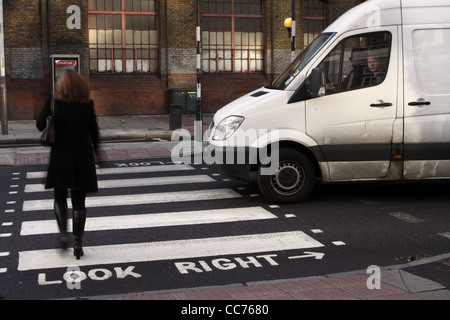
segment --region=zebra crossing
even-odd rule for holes
[[[290,250],[302,248],[322,247],[322,244],[299,231],[299,232],[274,233],[266,235],[252,235],[180,240],[100,246],[92,246],[84,249],[86,255],[76,265],[81,266],[143,262],[166,260],[174,260],[215,256],[219,253],[223,255],[230,255],[249,254],[269,251]],[[19,271],[67,267],[67,258],[71,257],[71,253],[61,254],[59,249],[28,251],[19,253]]]
[[[89,212],[86,224],[86,234],[117,231],[148,234],[151,230],[175,227],[187,228],[213,225],[220,229],[227,223],[246,223],[262,221],[275,221],[286,218],[272,212],[271,208],[263,202],[245,200],[252,199],[255,194],[247,194],[238,183],[218,184],[219,177],[215,176],[204,166],[171,163],[163,163],[155,165],[103,168],[98,170],[100,192],[86,198],[86,205]],[[325,247],[322,243],[301,231],[280,231],[253,233],[247,230],[246,233],[212,235],[208,232],[207,236],[195,235],[185,239],[165,237],[165,239],[146,239],[144,235],[139,243],[135,241],[119,243],[96,243],[95,238],[91,237],[84,247],[85,254],[81,260],[75,260],[70,249],[65,251],[52,246],[51,241],[41,248],[34,244],[31,248],[21,247],[17,253],[17,271],[22,272],[66,268],[70,266],[99,266],[162,261],[179,261],[185,259],[202,259],[206,257],[219,257],[257,254],[290,250],[296,250],[297,255],[307,249]],[[9,200],[8,203],[16,205],[24,218],[20,222],[20,233],[14,235],[26,240],[35,237],[54,237],[59,232],[52,214],[53,206],[53,193],[43,188],[42,182],[46,175],[45,171],[13,172],[11,188],[15,192],[9,193],[8,200],[20,193],[23,200]],[[6,274],[7,268],[2,266],[2,257],[10,254],[6,252],[0,252],[0,270]],[[71,230],[71,222],[69,218],[68,229]]]

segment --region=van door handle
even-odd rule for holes
[[[408,105],[411,106],[429,105],[432,103],[428,101],[415,101],[413,102],[409,102]]]
[[[388,107],[392,106],[392,103],[384,102],[380,102],[382,103],[374,103],[369,106],[371,107]]]

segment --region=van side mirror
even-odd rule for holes
[[[326,89],[325,76],[323,72],[320,68],[314,68],[309,76],[306,81],[307,97],[310,98],[314,98],[324,96],[326,93]]]

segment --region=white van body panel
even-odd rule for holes
[[[332,32],[341,33],[354,30],[367,29],[375,30],[380,27],[387,26],[397,25],[401,24],[401,18],[400,0],[372,0],[354,7],[346,12],[322,32]]]
[[[404,21],[403,29],[404,47],[404,72],[405,76],[404,97],[404,120],[405,124],[404,139],[405,148],[404,179],[450,178],[450,66],[449,62],[450,54],[450,2],[443,0],[436,0],[424,2],[413,0],[405,1],[403,13]],[[418,102],[424,103],[417,105],[410,105]]]
[[[220,124],[220,121],[231,115],[238,115],[246,118],[238,130],[238,131],[228,138],[225,145],[220,145],[232,148],[255,147],[264,148],[266,145],[261,141],[273,142],[273,138],[278,136],[282,139],[286,139],[299,142],[309,147],[317,145],[314,141],[305,134],[304,102],[292,104],[287,103],[293,92],[278,90],[272,90],[263,87],[248,94],[234,101],[217,112],[214,117],[214,121],[216,125]],[[288,117],[280,116],[274,116],[274,108],[278,114],[289,115]],[[264,136],[271,131],[276,131],[268,138]],[[256,97],[252,95],[265,93],[262,96]]]
[[[403,133],[398,130],[394,130],[394,124],[399,122],[397,108],[400,104],[396,88],[397,88],[399,76],[398,53],[398,27],[394,26],[379,27],[378,32],[389,32],[392,38],[392,45],[390,55],[389,69],[383,83],[376,86],[329,95],[306,101],[306,131],[309,136],[316,141],[324,153],[327,160],[329,175],[324,181],[328,182],[383,179],[397,176],[401,173],[395,173],[388,171],[397,167],[390,167],[391,161],[391,146],[394,140],[401,141]],[[334,40],[336,44],[344,39],[362,34],[362,30],[354,30],[337,35]],[[370,106],[379,102],[389,102],[392,106],[379,108]],[[333,47],[318,56],[318,61],[322,61]],[[372,153],[374,158],[368,160],[366,155]],[[348,162],[345,153],[348,153]]]
[[[317,146],[316,142],[308,136],[307,136],[303,130],[284,128],[272,130],[266,130],[261,131],[262,134],[258,136],[250,146],[252,148],[263,148],[269,145],[275,144],[281,141],[290,141],[309,148]]]
[[[232,115],[240,115],[245,117],[245,114],[252,114],[264,111],[265,108],[269,107],[272,100],[277,101],[287,99],[284,97],[286,93],[279,90],[274,90],[263,88],[258,89],[253,91],[235,100],[228,104],[224,107],[217,111],[214,116],[214,120],[216,125],[222,120],[226,117]],[[254,95],[260,93],[264,93],[260,96],[256,97]],[[284,95],[283,97],[279,97],[280,95]]]

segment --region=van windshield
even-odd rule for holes
[[[320,50],[334,35],[334,33],[322,33],[304,50],[300,54],[288,67],[285,71],[270,84],[266,86],[267,88],[284,90],[295,78],[309,62]]]

